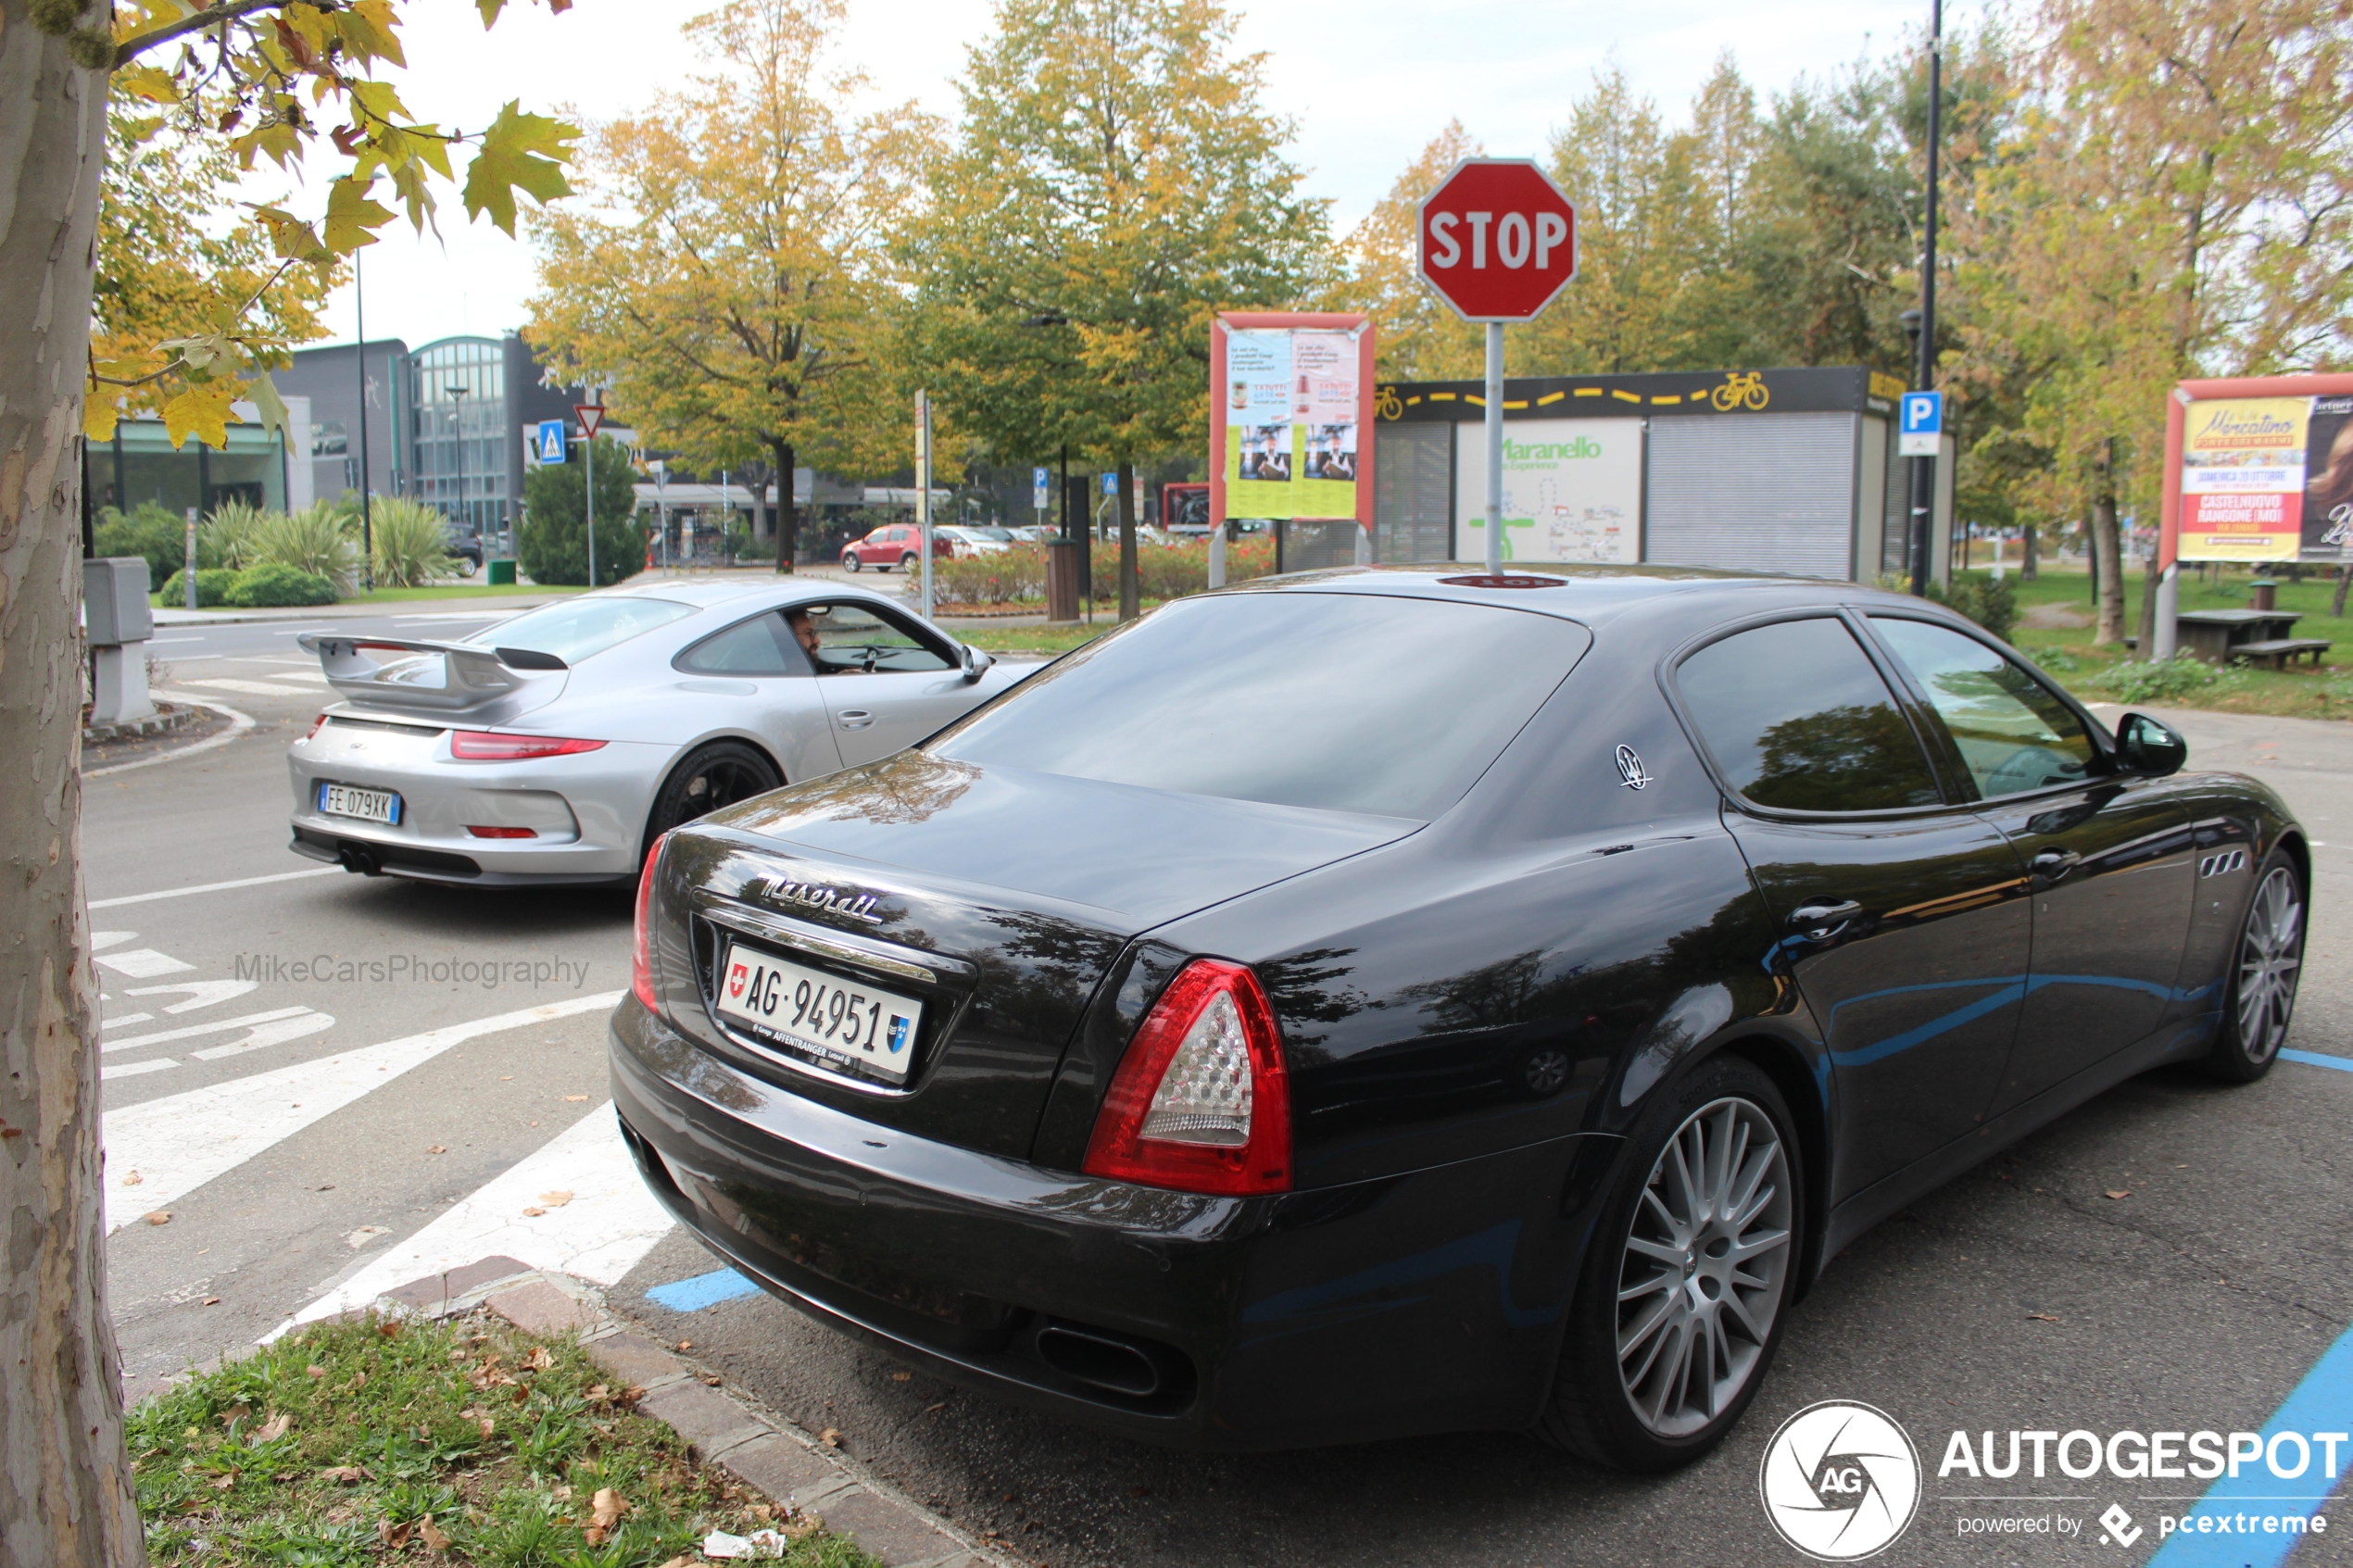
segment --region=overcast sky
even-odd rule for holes
[[[1355,0],[1346,5],[1241,4],[1241,46],[1267,54],[1268,104],[1299,122],[1294,157],[1308,172],[1308,192],[1333,200],[1336,232],[1346,232],[1453,115],[1497,156],[1541,156],[1569,99],[1613,58],[1674,120],[1721,53],[1729,49],[1763,94],[1913,44],[1927,22],[1927,0],[1793,0],[1768,6],[1740,0],[1656,0],[1639,6],[1514,0]],[[472,0],[409,0],[403,97],[419,116],[474,131],[510,97],[540,111],[560,104],[596,119],[628,114],[695,64],[674,28],[693,0],[579,0],[560,19],[535,4],[515,4],[485,37]],[[465,218],[454,190],[446,194],[440,237],[413,238],[399,223],[362,260],[369,336],[403,338],[413,347],[451,333],[495,333],[522,325],[534,276],[528,245]],[[992,8],[983,0],[852,0],[842,55],[866,69],[880,94],[951,116],[964,50],[987,33]],[[339,340],[354,333],[353,293],[347,286],[330,303],[325,320]]]

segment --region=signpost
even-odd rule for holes
[[[1040,465],[1033,468],[1033,510],[1041,521],[1049,514],[1051,489],[1051,471],[1048,467]]]
[[[933,558],[934,550],[934,525],[932,511],[931,413],[926,391],[918,391],[915,395],[917,504],[921,556],[921,613],[927,622],[932,617],[934,606]]]
[[[594,532],[594,486],[593,445],[605,412],[602,403],[574,405],[573,409],[585,433],[585,535],[588,585],[593,590],[596,586],[596,563]]]
[[[563,464],[566,460],[566,433],[562,420],[550,420],[538,422],[535,427],[534,442],[539,464]]]
[[[1485,565],[1490,576],[1502,574],[1504,325],[1536,319],[1576,274],[1577,223],[1574,207],[1532,159],[1466,158],[1421,201],[1417,215],[1419,275],[1464,320],[1486,323],[1485,423],[1486,473]]]
[[[1900,401],[1898,456],[1934,458],[1940,453],[1944,416],[1944,394],[1934,391],[1906,393]]]

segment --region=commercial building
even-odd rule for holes
[[[1906,388],[1894,378],[1857,367],[1510,379],[1504,386],[1504,557],[1522,562],[1655,562],[1859,580],[1908,571],[1909,462],[1895,454],[1894,401]],[[1481,559],[1485,553],[1484,383],[1466,382],[1383,383],[1376,394],[1376,560]],[[1346,529],[1290,524],[1283,564],[1291,570],[1351,558]],[[1929,558],[1936,580],[1949,577],[1954,443],[1948,434],[1938,473]]]
[[[86,519],[110,507],[129,513],[144,504],[155,504],[178,516],[193,508],[202,515],[233,499],[265,509],[299,509],[312,502],[311,466],[298,452],[291,453],[284,433],[265,429],[252,403],[235,402],[224,448],[214,449],[193,438],[174,448],[159,419],[127,419],[120,421],[111,440],[84,444],[83,497]],[[307,402],[298,395],[288,398],[289,422],[299,440],[312,420]]]

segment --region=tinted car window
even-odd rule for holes
[[[1427,819],[1453,804],[1572,668],[1591,640],[1583,627],[1546,615],[1474,605],[1352,595],[1248,594],[1176,603],[1059,662],[937,739],[927,749],[943,757],[1238,799]]]
[[[1980,792],[1987,798],[2082,780],[2095,756],[2093,742],[2078,718],[2059,698],[1997,650],[1948,628],[1903,618],[1873,618],[1873,627],[1912,675],[1943,721]]]
[[[586,597],[535,609],[468,637],[466,641],[485,646],[525,648],[551,654],[572,664],[694,612],[692,605],[638,596]]]
[[[1838,619],[1817,618],[1768,624],[1717,641],[1683,661],[1677,675],[1681,695],[1729,785],[1755,804],[1777,809],[1838,812],[1934,805],[1941,797],[1911,727],[1852,633]]]
[[[677,669],[700,673],[756,676],[806,675],[812,672],[808,660],[779,613],[772,611],[727,629],[694,646],[674,662]]]
[[[942,651],[896,621],[862,605],[837,604],[811,606],[806,612],[816,630],[820,645],[814,659],[818,673],[942,671],[957,667]]]

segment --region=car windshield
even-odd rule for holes
[[[1369,595],[1247,593],[1176,603],[1063,659],[926,746],[935,756],[1231,798],[1428,820],[1450,807],[1491,763],[1575,664],[1591,641],[1582,626],[1544,614],[1486,606]]]
[[[637,635],[693,613],[695,606],[635,596],[596,596],[543,607],[469,636],[466,641],[488,646],[528,649],[550,654],[573,665]]]

